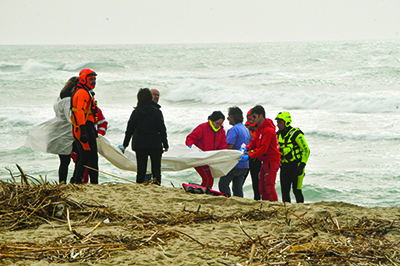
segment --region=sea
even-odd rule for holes
[[[199,124],[207,121],[207,117],[217,109],[227,115],[228,107],[237,106],[245,113],[254,106],[260,104],[265,108],[267,117],[274,119],[280,111],[290,111],[293,120],[292,125],[303,130],[311,152],[307,165],[303,188],[305,203],[326,202],[343,202],[370,207],[400,207],[400,40],[388,41],[365,41],[266,43],[110,45],[84,45],[0,46],[0,181],[12,180],[12,175],[19,175],[17,163],[25,173],[38,179],[43,178],[49,181],[58,181],[59,160],[57,155],[36,151],[24,146],[27,134],[38,124],[54,117],[53,104],[66,81],[84,68],[93,68],[97,73],[96,99],[110,125],[106,137],[115,145],[122,144],[127,122],[136,102],[136,95],[139,88],[157,88],[160,92],[160,103],[165,119],[170,146],[184,144],[186,136]],[[136,173],[120,170],[100,156],[99,161],[100,183],[126,182],[119,178],[135,181]],[[183,182],[201,183],[201,179],[193,168],[178,172],[163,172],[162,185],[166,187],[180,187]],[[253,199],[251,179],[249,175],[244,184],[245,198]],[[278,171],[276,188],[280,202],[281,197]],[[72,161],[68,172],[72,175],[74,165]],[[223,125],[227,131],[230,127],[226,120]]]

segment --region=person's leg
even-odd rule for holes
[[[138,149],[134,152],[136,153],[137,167],[137,173],[136,182],[139,183],[144,183],[147,166],[148,159],[148,155],[147,150],[143,149]]]
[[[60,163],[58,174],[59,174],[59,183],[61,184],[63,181],[66,185],[68,173],[68,169],[70,162],[70,155],[59,155]]]
[[[282,202],[291,202],[290,191],[292,183],[291,170],[289,163],[282,163],[281,166],[280,177],[280,181],[282,197]]]
[[[88,160],[88,152],[84,150],[82,145],[79,141],[75,141],[76,146],[78,150],[77,155],[78,153],[78,157],[76,161],[74,173],[72,180],[71,178],[71,183],[80,184],[82,183],[82,177],[85,170],[84,164],[85,165],[86,165]]]
[[[293,177],[294,175],[293,182],[293,192],[295,196],[297,204],[298,203],[304,203],[304,197],[302,191],[302,185],[305,174],[304,172],[301,176],[297,176],[295,169],[294,172]]]
[[[161,185],[161,168],[162,150],[156,149],[151,149],[150,153],[151,165],[153,178],[155,178],[157,182],[158,185]]]
[[[244,198],[243,189],[243,185],[245,176],[248,171],[247,167],[243,169],[232,169],[236,171],[234,171],[234,175],[232,185],[233,195],[236,196]]]
[[[88,159],[87,166],[94,169],[89,169],[90,183],[93,184],[98,184],[98,169],[99,171],[98,162],[98,154],[97,145],[96,134],[95,129],[92,123],[87,123],[87,129],[90,148],[88,152]],[[83,182],[83,178],[84,172],[82,176],[82,180]]]
[[[234,169],[233,169],[225,176],[220,177],[218,184],[219,190],[222,193],[226,195],[228,195],[228,197],[232,197],[231,196],[230,184],[234,176],[233,173]]]
[[[261,168],[261,161],[256,158],[251,160],[250,161],[250,172],[252,180],[252,184],[254,196],[254,200],[259,200],[261,199],[259,189],[259,175]]]
[[[275,188],[276,175],[279,168],[279,163],[263,162],[262,167],[260,174],[260,183],[258,183],[264,187],[260,188],[260,192],[262,200],[277,201],[278,199],[277,194]]]
[[[211,189],[213,185],[214,179],[211,174],[211,173],[210,169],[208,165],[202,165],[204,166],[195,167],[195,169],[199,174],[202,178],[202,182],[201,185],[203,186],[207,186]]]

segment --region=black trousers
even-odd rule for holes
[[[291,188],[292,187],[296,200],[297,203],[302,203],[304,202],[304,198],[302,192],[302,190],[297,189],[298,177],[297,173],[296,172],[297,166],[297,162],[290,162],[288,163],[282,163],[280,167],[280,178],[281,190],[283,201],[284,202],[291,202],[290,196],[290,192]]]
[[[75,169],[73,178],[71,179],[71,183],[81,184],[83,179],[83,175],[86,169],[84,166],[86,165],[96,170],[89,169],[90,183],[94,184],[98,184],[98,168],[98,160],[97,139],[96,141],[97,135],[93,123],[87,122],[86,126],[88,137],[88,142],[91,150],[84,150],[82,145],[77,139],[75,142],[78,148],[78,158],[75,165]]]
[[[261,199],[259,189],[259,174],[261,169],[261,165],[262,165],[261,161],[256,158],[254,159],[250,159],[249,163],[249,167],[252,180],[252,184],[254,196],[254,200],[259,200]]]
[[[63,182],[66,183],[67,183],[68,170],[71,159],[71,155],[70,154],[68,155],[59,155],[60,163],[58,174],[59,174],[59,183]],[[74,140],[72,150],[77,153],[78,148]],[[79,159],[79,154],[78,157]]]
[[[137,165],[137,173],[136,182],[139,183],[143,183],[145,180],[146,170],[147,168],[148,156],[150,156],[151,162],[151,171],[153,176],[156,180],[158,185],[161,185],[161,163],[162,153],[163,153],[162,149],[157,148],[155,149],[147,148],[149,149],[138,149],[135,151],[136,155]]]
[[[59,178],[59,183],[65,182],[64,183],[68,182],[67,181],[68,169],[70,163],[71,157],[70,153],[69,155],[59,155],[60,163],[58,172]]]

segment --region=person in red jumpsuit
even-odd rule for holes
[[[220,150],[227,148],[226,133],[222,124],[224,123],[225,117],[221,111],[215,111],[208,117],[208,121],[197,126],[186,138],[186,145],[190,147],[194,145],[203,151]],[[202,178],[201,186],[207,186],[211,189],[215,180],[212,176],[211,171],[208,165],[202,165],[204,166],[195,167],[195,169],[199,174]]]
[[[263,107],[258,105],[251,109],[251,114],[257,126],[254,137],[247,147],[245,148],[248,154],[242,156],[241,161],[257,158],[262,162],[261,170],[259,176],[259,189],[262,200],[279,201],[275,187],[277,172],[280,166],[280,156],[278,142],[276,135],[276,128],[272,120],[268,118],[265,118],[265,111]]]

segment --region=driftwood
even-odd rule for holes
[[[118,255],[117,251],[126,251],[152,247],[163,249],[171,239],[194,242],[204,249],[220,250],[221,258],[229,255],[239,257],[243,264],[262,265],[400,265],[400,242],[393,242],[385,237],[390,232],[399,233],[400,220],[387,220],[375,217],[365,217],[347,220],[341,224],[338,218],[330,214],[322,218],[307,218],[306,213],[300,214],[296,213],[285,206],[281,208],[273,207],[254,209],[250,211],[218,216],[201,210],[201,205],[195,210],[187,210],[185,205],[181,212],[173,212],[132,214],[128,212],[116,213],[106,206],[75,202],[67,193],[73,190],[85,190],[84,186],[46,183],[44,179],[32,179],[19,168],[21,175],[12,175],[13,182],[0,182],[0,230],[18,230],[37,227],[42,224],[47,223],[65,228],[69,234],[45,243],[23,242],[8,242],[0,244],[0,261],[4,259],[19,260],[45,260],[55,263],[80,261],[93,263]],[[193,224],[206,224],[232,223],[237,225],[243,233],[243,239],[234,240],[230,243],[222,246],[211,243],[204,243],[175,227]],[[295,230],[283,232],[270,232],[264,235],[253,235],[246,230],[246,223],[257,221],[264,222],[274,220],[281,225]],[[119,227],[130,235],[96,234],[96,230],[102,226]],[[77,227],[83,224],[93,227],[87,233],[79,232]],[[330,237],[320,238],[321,233]],[[17,182],[19,177],[22,182]]]

